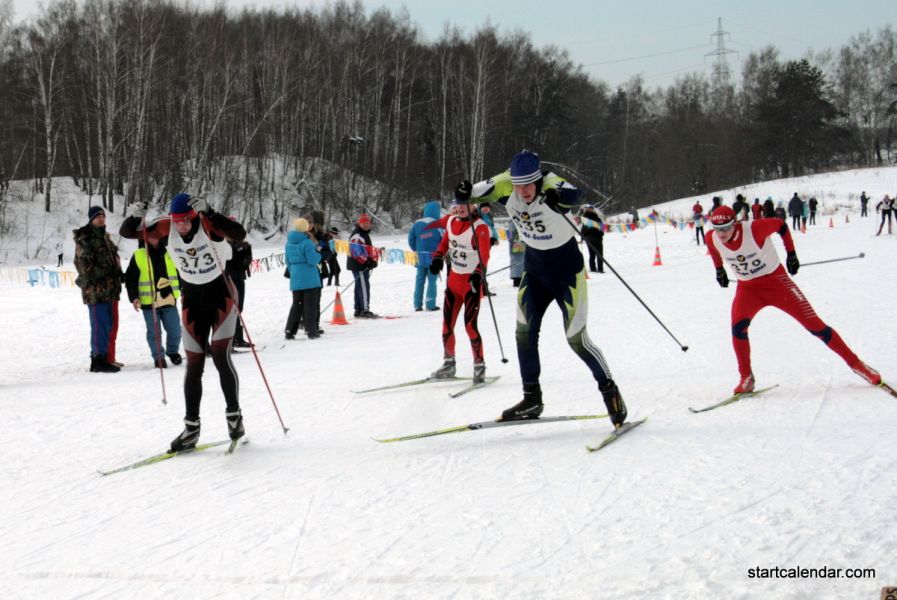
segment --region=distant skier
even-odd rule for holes
[[[440,273],[447,255],[451,265],[446,282],[443,304],[443,317],[442,336],[444,351],[443,365],[431,375],[437,379],[454,377],[456,370],[454,329],[462,304],[464,308],[464,322],[466,331],[470,340],[474,363],[473,368],[473,383],[482,383],[485,378],[485,365],[482,339],[477,327],[477,320],[484,288],[483,284],[491,247],[491,233],[487,223],[479,217],[476,211],[471,211],[468,203],[472,186],[469,181],[464,180],[457,186],[452,204],[452,214],[426,226],[432,230],[444,226],[445,232],[432,258],[429,270],[434,275]]]
[[[881,211],[881,223],[878,231],[876,235],[881,235],[886,220],[887,218],[888,230],[888,234],[892,234],[892,213],[895,209],[895,200],[889,197],[886,193],[884,197],[876,206],[876,211]]]
[[[708,232],[705,240],[716,271],[716,279],[721,287],[728,287],[729,282],[724,263],[733,271],[738,281],[731,311],[732,340],[739,371],[739,382],[732,392],[738,394],[753,391],[755,382],[751,364],[748,330],[754,316],[766,306],[773,306],[790,315],[843,359],[853,371],[873,385],[881,384],[881,375],[857,357],[844,342],[838,333],[820,319],[801,291],[785,272],[772,242],[766,242],[774,234],[780,234],[787,253],[786,265],[789,275],[796,275],[800,266],[790,232],[786,224],[778,219],[762,219],[748,223],[735,223],[735,213],[728,207],[720,207],[711,216],[712,230]]]
[[[584,260],[576,242],[574,230],[563,215],[582,203],[583,193],[552,172],[542,172],[538,155],[525,150],[514,156],[509,170],[474,185],[472,197],[478,201],[504,203],[526,246],[525,269],[518,294],[516,340],[524,397],[519,403],[503,412],[500,420],[519,420],[539,417],[543,410],[542,394],[539,380],[541,372],[538,342],[543,316],[552,301],[561,308],[567,341],[571,348],[589,368],[598,385],[613,424],[618,428],[626,420],[627,409],[603,356],[586,331],[588,299]]]
[[[700,246],[704,235],[704,226],[705,218],[702,205],[699,200],[692,206],[693,214],[693,222],[695,230],[696,244]]]
[[[171,442],[170,451],[180,451],[195,447],[200,435],[200,406],[203,390],[202,379],[208,347],[217,372],[227,407],[225,416],[231,440],[237,441],[245,434],[239,399],[239,380],[231,358],[231,346],[237,319],[237,301],[233,287],[228,284],[224,272],[224,263],[232,257],[232,249],[228,241],[241,241],[247,234],[242,225],[213,210],[204,199],[179,192],[171,201],[170,218],[164,218],[147,225],[146,238],[168,237],[168,249],[178,269],[182,298],[182,335],[187,364],[184,381],[185,408],[184,431]],[[125,219],[120,229],[120,236],[131,239],[141,239],[144,234],[141,227],[147,208],[141,204],[133,204],[131,210],[131,216]]]

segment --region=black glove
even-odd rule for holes
[[[374,259],[369,257],[366,261],[365,265],[368,270],[372,270],[378,266],[378,262]]]
[[[499,240],[496,238],[491,238],[490,244],[492,245],[490,246],[496,246],[499,244]]]
[[[480,292],[483,281],[482,272],[476,269],[469,277],[469,282],[471,291],[476,294]]]
[[[443,267],[444,259],[440,256],[434,256],[431,261],[429,268],[430,273],[435,275],[440,273]]]
[[[567,212],[559,206],[561,201],[559,192],[554,187],[550,187],[544,191],[544,203],[552,210],[559,213]]]
[[[729,281],[727,274],[723,266],[716,269],[716,279],[720,286],[724,288],[728,287]]]
[[[467,200],[471,197],[472,189],[472,183],[467,180],[462,180],[457,186],[454,193],[456,198],[460,200]]]
[[[794,275],[799,271],[800,264],[795,251],[792,251],[787,253],[786,266],[789,274]]]

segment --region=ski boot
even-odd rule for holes
[[[435,379],[450,379],[454,377],[456,372],[455,359],[454,357],[446,357],[442,366],[431,374],[430,378]]]
[[[609,380],[604,386],[598,386],[601,393],[611,421],[615,428],[620,427],[626,419],[627,415],[627,408],[617,387],[613,380]]]
[[[755,385],[754,375],[751,372],[750,374],[742,378],[737,386],[734,388],[733,393],[735,395],[748,393],[753,392]]]
[[[245,433],[241,411],[239,409],[234,412],[226,412],[226,419],[228,427],[229,436],[232,441],[235,441],[243,437]]]
[[[200,433],[200,420],[198,417],[194,422],[184,418],[185,429],[181,434],[171,442],[170,452],[178,452],[194,448],[198,441]]]
[[[870,367],[862,361],[858,361],[852,368],[853,371],[871,384],[876,386],[880,385],[882,381],[881,376],[876,370]]]
[[[92,357],[90,371],[92,372],[115,373],[120,372],[121,368],[109,362],[108,361],[108,355],[99,355]]]
[[[534,419],[538,419],[544,408],[541,391],[540,384],[523,384],[523,399],[517,404],[510,408],[503,411],[500,421],[512,421]]]
[[[485,373],[486,367],[484,362],[478,362],[473,364],[473,384],[483,384],[485,381]]]

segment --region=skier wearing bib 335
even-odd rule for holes
[[[195,447],[200,436],[200,406],[202,395],[202,378],[208,345],[226,402],[226,419],[231,440],[236,441],[245,435],[238,396],[239,379],[231,359],[231,346],[238,317],[235,289],[228,284],[223,271],[225,264],[232,256],[229,241],[241,241],[247,234],[242,225],[214,211],[204,199],[179,192],[171,201],[170,219],[161,219],[147,225],[145,234],[140,227],[147,210],[143,205],[133,204],[130,217],[123,222],[119,233],[125,238],[138,239],[146,235],[148,239],[168,236],[168,250],[178,270],[182,299],[183,345],[188,359],[184,381],[185,406],[184,431],[171,442],[171,452],[180,451]]]
[[[538,347],[539,333],[545,311],[552,302],[557,303],[562,312],[567,341],[571,348],[590,369],[602,395],[611,420],[616,428],[626,420],[627,410],[602,353],[589,338],[586,330],[588,301],[584,261],[576,242],[575,230],[563,215],[582,203],[583,193],[555,174],[542,171],[539,156],[525,149],[514,157],[509,170],[473,186],[472,202],[501,202],[516,226],[525,245],[525,268],[517,298],[516,344],[523,387],[523,400],[502,413],[502,421],[538,418],[543,409],[542,395],[539,381],[541,368]]]
[[[729,282],[724,263],[730,267],[739,281],[731,309],[732,340],[739,371],[739,382],[732,393],[739,394],[753,391],[755,382],[751,367],[748,329],[754,316],[766,306],[773,306],[790,315],[843,359],[852,370],[874,386],[882,383],[879,373],[860,360],[845,343],[837,332],[820,319],[801,291],[788,275],[796,275],[800,265],[787,224],[779,219],[759,219],[752,222],[735,222],[735,213],[730,207],[722,206],[711,214],[712,230],[707,233],[705,242],[716,270],[716,279],[721,287],[727,287]],[[781,264],[773,244],[767,240],[776,233],[781,236],[787,253],[787,275]]]

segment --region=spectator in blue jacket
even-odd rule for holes
[[[307,219],[298,218],[294,220],[294,231],[289,232],[285,249],[285,261],[290,274],[290,288],[294,297],[285,329],[285,338],[289,340],[294,339],[299,325],[300,317],[304,314],[304,324],[308,339],[317,339],[323,332],[319,326],[319,317],[318,308],[321,290],[321,278],[318,265],[322,259],[314,241],[308,235],[310,225]]]
[[[426,310],[431,311],[440,310],[436,305],[437,289],[437,274],[431,273],[429,269],[431,262],[432,253],[435,252],[445,232],[442,228],[425,229],[429,224],[440,218],[440,204],[436,200],[425,203],[423,210],[423,216],[415,222],[408,234],[408,244],[412,251],[416,251],[418,259],[413,300],[415,311],[423,311],[423,304],[424,289],[426,286]]]

